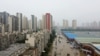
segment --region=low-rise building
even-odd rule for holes
[[[0,50],[3,50],[9,46],[9,42],[6,34],[5,36],[0,35]]]
[[[12,33],[8,34],[5,34],[4,37],[1,33],[0,36],[0,50],[3,50],[7,48],[12,44],[16,43],[17,42],[25,39],[25,34],[19,34]]]
[[[0,51],[0,56],[18,56],[24,52],[25,52],[25,50],[29,49],[29,45],[27,44],[13,44],[11,45],[10,46],[10,47],[2,51]]]
[[[37,50],[36,48],[29,48],[29,49],[25,51],[25,52],[20,55],[21,56],[37,56],[37,52],[36,54]]]
[[[78,48],[82,53],[88,56],[88,55],[93,56],[100,56],[100,32],[86,31],[82,32],[84,31],[80,32],[81,31],[76,31],[68,32],[69,31],[66,32],[67,31],[63,32],[64,34],[67,38],[71,44],[74,48]],[[73,41],[70,41],[71,38]]]
[[[34,48],[35,53],[38,53],[35,55],[40,56],[41,54],[42,51],[43,53],[45,46],[46,48],[46,46],[48,42],[49,37],[50,39],[50,35],[49,31],[45,30],[41,30],[43,31],[39,31],[34,33],[27,34],[26,37],[27,40],[25,42],[30,45],[31,48]]]

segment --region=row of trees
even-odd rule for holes
[[[47,46],[44,50],[46,51],[44,52],[43,53],[42,51],[41,56],[48,56],[49,53],[51,49],[53,42],[56,37],[56,33],[55,30],[52,30],[52,33],[50,35],[50,39],[48,41]]]

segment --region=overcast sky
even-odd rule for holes
[[[71,23],[72,20],[75,19],[78,21],[78,25],[82,25],[80,24],[87,22],[98,21],[96,22],[100,21],[100,0],[0,0],[0,12],[5,11],[6,11],[11,14],[14,14],[15,16],[16,12],[20,12],[22,13],[30,19],[32,17],[29,15],[34,14],[36,16],[37,16],[38,19],[41,19],[43,14],[47,13],[47,12],[52,14],[53,15],[53,19],[55,22],[60,24],[60,25],[62,24],[62,20],[65,19],[66,19]]]

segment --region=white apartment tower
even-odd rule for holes
[[[42,23],[43,21],[42,25],[42,29],[46,29],[46,19],[44,14],[42,17]]]
[[[68,29],[68,20],[63,20],[63,27],[64,29]]]
[[[13,28],[13,22],[12,24],[13,20],[12,16],[9,16],[8,19],[9,30],[8,30],[11,34],[13,31],[12,26]]]
[[[17,31],[18,31],[18,18],[16,16],[12,15],[11,14],[8,18],[8,31],[11,33]]]
[[[30,19],[28,23],[29,27],[29,30],[32,31],[32,19]]]
[[[43,24],[42,20],[39,20],[38,23],[38,28],[41,29],[42,29],[43,25]]]
[[[22,30],[27,30],[28,28],[28,21],[27,17],[24,16],[22,20]]]
[[[72,20],[72,28],[75,29],[77,28],[77,21],[76,20]]]

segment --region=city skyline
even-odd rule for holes
[[[1,4],[0,7],[2,7],[0,10],[0,12],[5,11],[6,11],[11,14],[16,14],[14,13],[18,12],[22,13],[28,17],[28,19],[31,19],[31,16],[29,16],[33,14],[36,15],[38,19],[41,19],[43,14],[46,13],[50,13],[52,14],[54,19],[52,20],[56,21],[56,25],[58,22],[61,26],[62,24],[62,22],[59,22],[64,19],[70,20],[68,21],[70,22],[74,19],[76,19],[77,20],[79,24],[78,25],[82,24],[83,23],[94,21],[100,21],[99,17],[100,19],[99,13],[100,15],[99,11],[100,13],[100,7],[99,9],[100,3],[99,5],[100,1],[96,0],[98,1],[88,0],[89,1],[81,0],[77,0],[73,1],[75,0],[70,1],[66,0],[67,1],[63,0],[60,1],[56,0],[47,0],[49,1],[43,0],[41,1],[37,0],[33,0],[35,1],[31,0],[28,1],[26,0],[27,1],[21,0],[22,1],[18,0],[13,0],[15,1],[11,0],[7,1],[8,0],[4,0],[1,2],[0,3]],[[27,4],[28,3],[30,4]]]
[[[2,17],[4,17],[3,21],[1,21],[1,18],[0,18],[0,22],[2,22],[2,23],[6,24],[6,27],[8,27],[7,24],[9,22],[7,21],[8,20],[7,17],[12,16],[14,17],[14,16],[17,16],[18,17],[18,13],[21,16],[22,19],[20,20],[23,21],[21,23],[22,23],[21,25],[23,26],[20,26],[22,30],[21,31],[23,31],[24,30],[24,28],[26,29],[27,28],[28,29],[29,28],[29,29],[32,29],[33,26],[31,26],[31,24],[35,24],[35,23],[30,22],[32,21],[32,18],[36,18],[36,20],[35,21],[37,25],[37,27],[34,27],[37,28],[38,27],[39,28],[43,29],[43,27],[41,27],[43,25],[43,21],[46,22],[43,19],[44,18],[44,15],[43,14],[41,19],[38,18],[36,15],[33,14],[29,16],[31,16],[31,19],[28,19],[27,16],[22,13],[19,12],[17,12],[16,15],[12,15],[9,13],[5,11],[0,12],[0,14]],[[74,25],[72,23],[73,20],[76,20],[77,21],[77,27],[90,28],[92,27],[92,29],[99,29],[100,28],[100,21],[91,21],[91,22],[86,22],[81,24],[81,25],[78,25],[79,24],[79,21],[75,19],[73,19],[72,21],[66,19],[62,19],[62,21],[61,21],[62,23],[61,23],[62,25],[59,25],[60,27],[64,27],[64,24],[65,24],[65,25],[67,28],[72,27]],[[55,21],[52,19],[52,22],[51,23],[54,24],[54,26],[58,26],[59,23],[57,23],[55,24]],[[40,22],[39,21],[42,20],[41,24],[42,24],[41,26],[39,26]],[[18,21],[16,21],[17,19],[12,21],[13,23]],[[26,26],[26,23],[27,23],[28,28],[24,26]],[[65,20],[67,20],[67,22],[64,23]],[[23,14],[23,16],[21,16],[21,14]],[[6,16],[5,18],[4,16]],[[26,22],[24,22],[25,20]],[[29,21],[29,23],[27,21]],[[94,27],[94,25],[96,26]],[[7,31],[7,29],[5,31]],[[51,17],[53,16],[54,17],[53,15]],[[50,14],[51,14],[51,13]],[[33,17],[32,16],[33,16]],[[27,19],[26,18],[27,18]],[[34,21],[34,20],[33,20]],[[17,23],[16,23],[17,24]],[[67,24],[66,24],[67,23]],[[75,23],[76,24],[76,23]],[[23,24],[23,25],[22,25]],[[17,28],[16,28],[17,29]]]
[[[94,1],[96,0],[4,0],[0,1],[0,40],[0,56],[100,56],[100,6],[100,1],[98,0]]]

